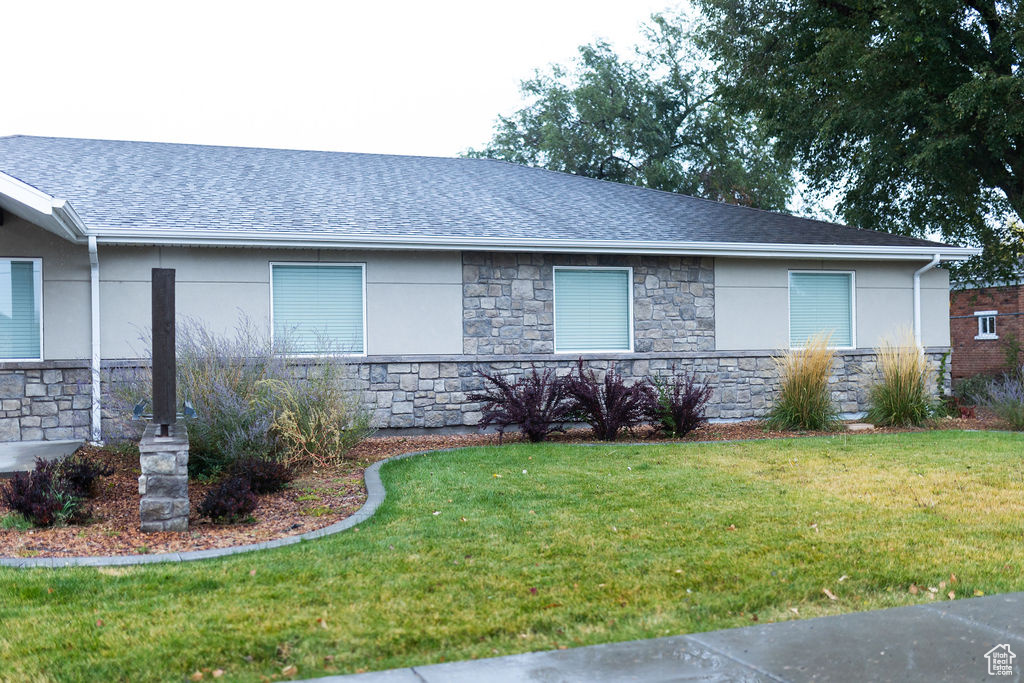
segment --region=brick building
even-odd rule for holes
[[[1009,369],[1007,350],[1015,343],[1024,344],[1024,284],[958,289],[951,292],[950,311],[950,330],[952,351],[951,372],[954,380],[981,374],[998,374]],[[1024,357],[1018,355],[1017,364],[1024,362]]]

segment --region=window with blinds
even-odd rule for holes
[[[853,292],[853,272],[790,272],[789,279],[790,347],[802,347],[810,337],[819,332],[831,333],[831,347],[854,347]]]
[[[603,351],[632,351],[632,301],[631,270],[627,268],[556,268],[554,270],[554,331],[556,352]]]
[[[326,353],[365,354],[364,323],[364,269],[362,265],[309,264],[272,264],[272,311],[274,339],[289,351],[303,354]]]
[[[37,259],[0,259],[0,359],[17,360],[38,360],[42,358],[41,341],[42,300],[41,287],[41,262]]]

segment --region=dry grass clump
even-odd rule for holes
[[[835,352],[829,345],[831,338],[830,333],[818,333],[809,338],[804,347],[791,350],[787,353],[774,359],[781,381],[779,398],[767,417],[767,423],[772,429],[791,430],[825,430],[834,428],[838,422],[838,413],[832,401],[828,384]]]
[[[931,384],[933,372],[922,349],[909,329],[903,328],[896,333],[893,338],[885,337],[876,349],[877,360],[880,379],[871,387],[868,419],[875,424],[897,426],[918,426],[927,421],[934,413],[935,402],[928,388]]]

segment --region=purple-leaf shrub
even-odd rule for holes
[[[563,381],[549,368],[541,372],[533,365],[529,374],[519,377],[513,383],[500,375],[477,371],[492,386],[484,392],[470,395],[467,400],[482,402],[482,419],[479,425],[481,429],[494,425],[502,438],[508,427],[518,427],[530,442],[542,442],[552,431],[562,431],[562,423],[569,419],[571,410]]]
[[[244,477],[236,476],[230,477],[211,489],[197,509],[198,515],[209,518],[216,523],[237,523],[246,521],[257,506],[257,499],[251,488],[250,481]]]
[[[585,368],[583,360],[579,358],[576,370],[563,380],[567,394],[570,398],[571,412],[590,425],[597,439],[613,441],[622,429],[631,429],[644,421],[645,409],[651,399],[652,389],[645,383],[626,384],[621,375],[616,372],[614,366],[610,367],[602,380],[598,380],[593,370]]]
[[[673,374],[668,380],[656,377],[650,380],[652,391],[649,392],[645,409],[646,416],[651,423],[669,436],[682,437],[706,423],[705,408],[712,394],[712,388],[705,383],[697,383],[695,375],[686,373],[676,374],[673,366]]]

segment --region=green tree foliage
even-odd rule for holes
[[[729,102],[756,116],[766,133],[778,141],[781,153],[792,155],[814,190],[841,193],[840,213],[847,222],[861,227],[919,236],[940,234],[947,242],[985,246],[986,253],[965,274],[980,277],[1005,277],[1020,262],[1024,247],[1024,84],[1020,70],[1024,37],[1019,3],[990,0],[963,3],[950,0],[697,0],[705,16],[699,42],[721,64],[717,74]]]
[[[495,158],[586,176],[769,209],[784,209],[794,187],[790,161],[775,156],[773,141],[760,133],[750,116],[739,116],[720,105],[703,58],[693,49],[685,21],[656,15],[645,29],[645,44],[635,49],[634,59],[623,59],[602,41],[579,49],[580,56],[572,66],[553,66],[520,85],[529,105],[511,115],[499,117],[492,140],[481,150],[468,150],[467,156]]]

